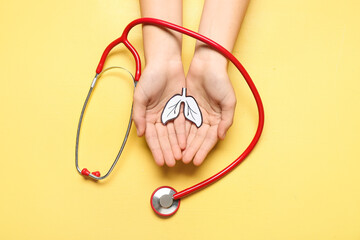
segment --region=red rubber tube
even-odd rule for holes
[[[223,55],[225,57],[231,61],[241,73],[246,81],[255,99],[258,110],[259,120],[256,132],[250,144],[240,156],[228,166],[215,175],[193,186],[179,192],[173,195],[174,200],[180,199],[185,197],[196,191],[205,187],[218,180],[227,174],[242,162],[250,153],[258,142],[262,132],[264,124],[264,111],[262,102],[259,94],[251,78],[245,69],[241,64],[230,52],[220,45],[212,40],[198,33],[174,24],[162,20],[151,18],[139,18],[127,25],[121,37],[112,42],[105,50],[98,65],[96,72],[98,74],[102,71],[104,63],[111,49],[120,43],[123,43],[130,51],[134,57],[136,66],[135,80],[138,81],[141,74],[141,63],[139,55],[133,46],[128,42],[127,37],[130,30],[135,26],[139,24],[148,24],[171,29],[194,38],[207,44]]]

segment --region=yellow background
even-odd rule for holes
[[[130,21],[140,17],[138,1],[123,0],[55,1],[2,1],[0,5],[0,104],[0,158],[1,164],[0,239],[142,239],[360,239],[360,113],[359,109],[360,97],[360,2],[353,0],[342,1],[284,0],[253,0],[250,4],[234,52],[249,72],[257,86],[264,102],[266,121],[262,138],[255,150],[238,168],[219,182],[204,190],[182,200],[179,211],[171,218],[163,219],[154,214],[149,204],[149,198],[154,189],[162,185],[170,185],[179,191],[210,176],[230,163],[244,150],[254,133],[257,121],[256,105],[240,74],[231,65],[229,71],[238,99],[235,122],[225,140],[218,144],[201,168],[179,164],[174,169],[160,168],[155,165],[143,138],[138,138],[133,127],[124,153],[114,171],[107,180],[97,183],[83,178],[75,172],[74,161],[75,136],[79,114],[100,57],[106,45],[119,36]],[[123,75],[122,81],[111,74],[98,83],[84,122],[80,147],[80,166],[104,173],[116,154],[124,133],[131,103],[132,87],[130,80]],[[184,26],[196,30],[199,22],[203,1],[185,0],[184,5]],[[106,65],[119,65],[134,70],[133,58],[123,47],[117,47]],[[185,70],[190,62],[195,40],[185,37],[183,55]],[[143,57],[141,26],[130,32],[130,39]]]

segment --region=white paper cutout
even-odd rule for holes
[[[171,120],[175,119],[179,116],[181,104],[184,103],[184,114],[185,118],[192,122],[199,128],[202,124],[202,116],[201,111],[195,99],[191,96],[186,96],[186,88],[182,88],[182,95],[178,94],[175,95],[171,98],[169,100],[166,104],[163,110],[161,117],[161,121],[164,125]]]
[[[164,108],[161,116],[161,120],[164,125],[169,121],[173,119],[177,118],[180,112],[181,103],[183,102],[183,96],[179,94],[175,94],[171,99],[170,98]]]

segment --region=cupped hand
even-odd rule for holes
[[[161,166],[165,164],[170,167],[175,166],[176,160],[182,159],[182,151],[186,146],[185,123],[185,119],[182,114],[172,122],[163,125],[160,120],[162,111],[167,101],[174,95],[180,93],[185,84],[185,77],[181,60],[182,59],[159,62],[152,61],[155,64],[148,64],[143,72],[134,92],[133,119],[137,129],[138,136],[145,136],[148,145],[157,164]]]
[[[200,165],[219,139],[224,139],[227,131],[232,124],[236,102],[235,94],[227,73],[226,64],[219,64],[215,61],[198,60],[194,58],[190,66],[186,79],[187,93],[195,98],[201,110],[203,118],[203,123],[201,127],[197,129],[196,125],[186,120],[186,128],[187,144],[185,149],[182,154],[182,159],[184,163],[189,163],[193,161],[194,165]]]

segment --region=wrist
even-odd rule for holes
[[[181,59],[182,58],[176,57],[168,59],[160,58],[151,58],[151,61],[147,62],[146,63],[145,68],[143,72],[147,72],[148,73],[152,76],[152,80],[155,81],[160,82],[170,80],[170,81],[177,80],[181,75],[183,80],[185,79],[183,65]]]
[[[145,59],[147,63],[154,61],[176,61],[179,59],[181,60],[182,45],[182,41],[181,34],[176,33],[172,31],[164,29],[149,25],[143,27],[144,39],[144,45]]]
[[[226,69],[227,67],[228,61],[226,57],[225,57],[220,53],[209,46],[205,44],[197,44],[196,48],[195,49],[193,60],[194,60],[200,64],[201,62],[205,65],[210,65],[217,68],[221,68]]]
[[[188,75],[197,76],[197,78],[201,76],[213,75],[220,76],[227,75],[227,59],[220,54],[214,50],[209,48],[206,49],[204,48],[200,49],[197,49],[195,52],[189,68]]]
[[[182,59],[181,60],[181,55],[176,55],[159,54],[152,56],[148,56],[148,58],[146,58],[146,62],[145,66],[146,68],[155,69],[158,71],[167,71],[167,69],[179,68],[183,68]]]
[[[181,62],[181,47],[178,46],[174,44],[168,44],[164,43],[162,44],[158,44],[161,46],[155,46],[149,50],[148,51],[145,47],[145,60],[146,64],[149,64],[155,62],[157,63],[160,62],[164,63],[169,62]]]
[[[193,58],[193,59],[189,68],[186,79],[187,83],[192,84],[209,84],[213,86],[218,86],[224,83],[230,82],[227,71],[227,67],[226,63],[224,64],[219,64],[218,61],[214,61],[210,60],[211,61],[204,60],[200,58]]]

